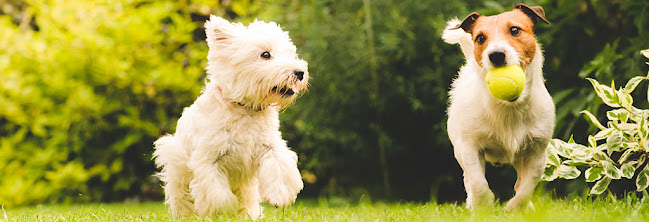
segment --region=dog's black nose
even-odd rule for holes
[[[489,54],[489,58],[494,67],[501,67],[505,65],[505,54],[502,52],[493,52]]]
[[[300,81],[303,80],[304,72],[302,71],[294,71],[294,73]]]

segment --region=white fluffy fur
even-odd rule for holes
[[[279,131],[278,110],[292,103],[299,92],[306,90],[308,83],[307,63],[299,58],[287,32],[282,31],[277,24],[256,21],[246,26],[231,23],[219,17],[212,16],[205,25],[209,49],[208,60],[208,81],[201,96],[190,107],[185,108],[177,124],[176,133],[163,136],[155,142],[154,162],[162,170],[158,175],[164,183],[166,202],[175,216],[197,215],[203,217],[221,213],[236,213],[256,219],[262,215],[261,200],[276,206],[286,206],[292,204],[303,187],[303,183],[297,167],[297,155],[288,148]],[[292,89],[296,94],[284,95],[276,90],[281,88]],[[259,57],[264,51],[271,54],[270,60]],[[296,76],[295,71],[305,72],[302,81]]]
[[[491,66],[486,53],[498,48],[506,52],[508,65],[519,64],[518,55],[506,42],[492,42],[484,52],[482,63],[484,67],[479,66],[473,55],[473,44],[470,34],[457,27],[461,22],[455,19],[450,21],[443,34],[443,39],[450,44],[459,43],[466,58],[466,64],[460,68],[458,77],[454,80],[450,93],[450,104],[448,108],[448,133],[454,148],[455,157],[464,171],[464,182],[467,195],[467,207],[474,209],[480,206],[493,204],[494,197],[485,178],[485,162],[512,163],[519,174],[515,185],[516,195],[507,203],[506,208],[511,209],[521,208],[525,206],[533,207],[530,198],[542,174],[545,163],[545,151],[553,132],[555,121],[555,111],[552,99],[545,86],[542,71],[543,55],[537,43],[536,53],[531,63],[525,68],[526,82],[521,96],[513,103],[496,99],[489,92],[485,83],[485,75]]]

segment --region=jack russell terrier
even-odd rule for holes
[[[519,209],[525,207],[533,208],[531,196],[543,172],[546,158],[545,151],[552,136],[555,123],[555,109],[552,98],[545,87],[542,70],[543,60],[542,51],[534,35],[535,26],[538,20],[550,24],[546,19],[544,11],[540,6],[531,7],[523,4],[517,4],[513,10],[492,16],[483,16],[473,12],[462,21],[455,19],[449,21],[442,37],[449,44],[459,44],[466,59],[466,64],[459,69],[458,77],[453,81],[450,93],[450,104],[448,108],[448,134],[454,147],[454,155],[464,172],[464,183],[467,194],[467,208],[474,209],[484,206],[493,206],[494,196],[485,177],[485,160],[494,163],[508,163],[513,165],[517,172],[517,180],[514,187],[516,194],[506,205],[507,210]],[[520,96],[512,101],[499,100],[489,93],[484,76],[492,69],[516,64],[525,71],[525,86]]]

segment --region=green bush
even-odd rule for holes
[[[584,177],[587,182],[596,182],[590,190],[590,194],[598,195],[603,193],[608,187],[612,180],[618,180],[622,178],[632,179],[635,174],[636,191],[644,193],[646,198],[649,182],[649,164],[645,164],[649,154],[649,110],[633,107],[633,98],[631,94],[643,80],[649,80],[649,76],[636,76],[628,81],[625,86],[616,90],[614,82],[610,86],[602,85],[596,80],[588,78],[597,94],[606,105],[616,109],[608,111],[606,115],[608,120],[606,127],[590,112],[585,110],[581,112],[587,115],[593,125],[601,130],[596,134],[588,136],[588,146],[577,144],[571,139],[567,143],[555,138],[547,148],[547,162],[543,178],[544,180],[551,181],[557,178],[576,179],[581,173],[576,166],[586,166]],[[645,57],[649,58],[649,49],[641,52]]]
[[[12,205],[71,200],[116,200],[142,193],[153,171],[151,160],[152,141],[162,132],[170,131],[182,108],[190,103],[199,93],[204,71],[206,45],[194,42],[192,33],[199,24],[191,22],[190,13],[177,13],[178,8],[190,7],[174,1],[112,1],[108,2],[82,1],[56,1],[50,2],[30,1],[24,12],[28,17],[27,23],[16,22],[16,17],[0,14],[0,77],[0,200],[0,204]]]

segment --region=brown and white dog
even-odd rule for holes
[[[442,38],[449,44],[459,44],[466,58],[466,65],[460,68],[459,75],[453,82],[450,92],[450,104],[448,108],[448,134],[454,147],[454,154],[464,173],[464,183],[467,194],[467,207],[473,209],[483,206],[491,206],[494,202],[494,196],[485,178],[485,160],[494,163],[512,163],[518,173],[514,188],[517,194],[505,205],[508,210],[534,206],[530,200],[533,192],[542,174],[545,163],[545,150],[552,136],[555,123],[555,109],[552,99],[545,86],[542,70],[543,58],[541,49],[533,33],[537,21],[540,20],[548,24],[543,10],[540,6],[530,7],[519,3],[513,10],[492,16],[483,16],[473,12],[461,22],[456,19],[449,21]],[[493,68],[509,65],[521,65],[526,75],[526,82],[521,96],[513,101],[498,100],[489,93],[485,80],[486,73]]]

